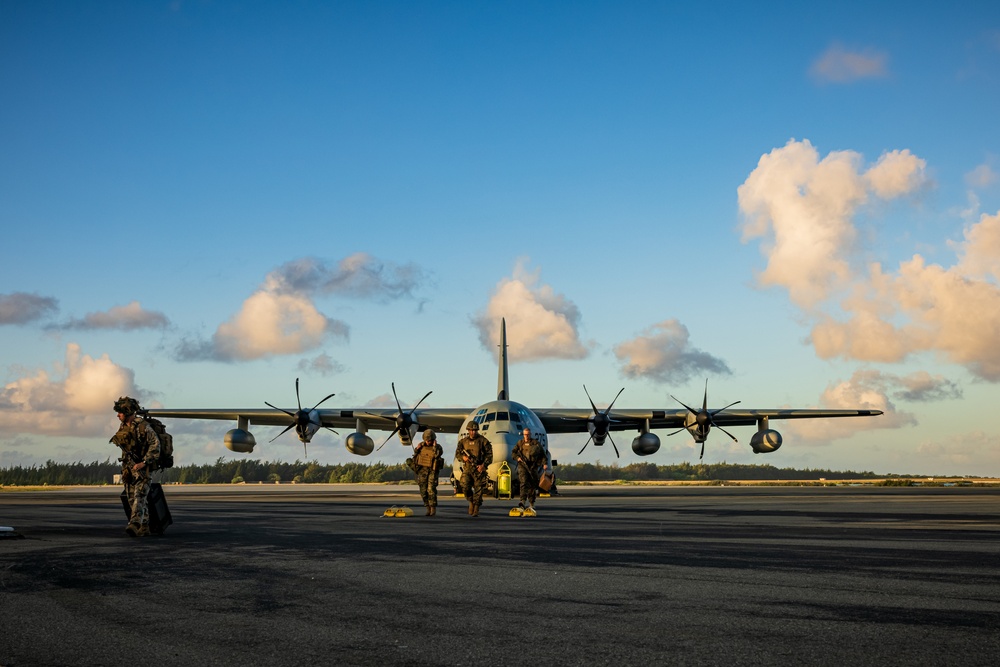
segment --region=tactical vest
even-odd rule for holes
[[[460,442],[463,448],[470,459],[470,463],[474,465],[478,465],[484,460],[484,454],[483,450],[487,447],[491,447],[489,442],[484,436],[477,436],[473,438],[463,438]]]
[[[414,459],[415,464],[420,467],[431,467],[437,457],[436,454],[436,446],[424,444],[417,453]]]
[[[539,465],[544,458],[544,452],[540,444],[535,439],[527,441],[521,440],[516,444],[514,454],[516,457],[520,457],[525,464],[534,464]]]

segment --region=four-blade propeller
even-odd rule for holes
[[[697,411],[685,404],[675,397],[671,395],[673,399],[685,408],[693,416],[695,421],[678,430],[668,434],[668,437],[686,430],[691,432],[697,442],[701,442],[701,453],[699,458],[703,460],[705,444],[709,431],[712,427],[718,428],[735,442],[739,442],[736,437],[715,423],[714,417],[725,410],[741,402],[736,401],[722,408],[709,411],[707,407],[707,388],[708,380],[706,380],[705,392],[702,409]],[[695,430],[691,431],[692,426]]]
[[[616,457],[621,458],[616,445],[610,435],[610,424],[616,421],[609,417],[612,407],[624,390],[624,387],[620,390],[607,409],[602,412],[597,409],[584,384],[583,387],[592,407],[594,414],[590,419],[593,429],[587,441],[578,453],[579,456],[593,440],[597,444],[602,444],[605,437],[610,440],[616,454]]]
[[[296,396],[298,409],[294,412],[278,407],[265,401],[265,404],[274,409],[284,413],[293,419],[289,425],[270,441],[270,443],[294,427],[304,446],[304,452],[307,457],[306,446],[315,431],[323,425],[318,421],[313,421],[310,414],[321,404],[336,395],[332,394],[325,397],[309,410],[302,410],[299,391],[299,381],[297,377],[295,381]],[[338,435],[338,432],[329,427],[323,427]],[[315,427],[311,432],[310,425]]]
[[[376,451],[380,450],[393,436],[399,433],[402,440],[405,432],[405,439],[409,439],[410,435],[410,428],[417,423],[413,418],[413,414],[419,406],[433,391],[428,391],[408,412],[404,412],[399,401],[395,388],[394,383],[392,383],[392,387],[393,395],[397,405],[398,411],[395,417],[395,427],[383,443],[378,447]],[[368,413],[372,416],[379,416]]]

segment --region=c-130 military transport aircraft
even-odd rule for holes
[[[428,393],[410,410],[403,410],[392,385],[398,408],[365,408],[319,409],[320,405],[335,395],[331,394],[308,410],[302,408],[296,379],[297,410],[280,408],[265,402],[269,409],[149,409],[148,415],[159,418],[235,420],[238,426],[225,434],[224,445],[234,452],[250,453],[257,443],[249,425],[286,426],[276,438],[294,428],[301,442],[306,446],[320,428],[356,428],[345,438],[345,446],[353,455],[368,456],[375,450],[374,440],[367,434],[370,429],[391,432],[379,449],[396,434],[404,446],[412,446],[414,435],[430,427],[440,433],[464,433],[469,422],[474,421],[480,425],[479,433],[487,438],[493,447],[493,463],[489,466],[490,494],[496,495],[499,469],[502,462],[512,463],[511,451],[527,427],[543,447],[550,467],[555,466],[548,448],[548,434],[588,433],[589,437],[580,453],[592,442],[598,448],[610,440],[616,455],[620,456],[610,432],[635,429],[639,434],[632,440],[632,451],[639,456],[653,455],[660,447],[660,438],[651,431],[658,429],[675,429],[672,435],[686,430],[701,447],[701,457],[710,429],[716,427],[737,442],[724,426],[757,425],[749,444],[754,453],[772,453],[782,446],[782,435],[769,427],[769,420],[874,416],[883,414],[878,410],[761,409],[730,409],[740,401],[717,409],[707,408],[707,385],[701,409],[697,410],[675,399],[684,409],[612,409],[622,389],[607,408],[599,411],[587,392],[590,408],[530,408],[510,400],[505,321],[501,321],[497,398],[476,408],[420,408]],[[456,458],[453,463],[452,483],[458,492],[458,481],[461,477],[461,461]]]

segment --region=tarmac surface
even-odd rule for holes
[[[414,486],[348,485],[165,486],[174,522],[162,537],[127,538],[118,487],[81,487],[43,491],[0,491],[0,525],[14,527],[24,539],[0,538],[0,665],[130,665],[134,664],[343,665],[717,665],[872,665],[877,664],[994,665],[1000,663],[1000,488],[730,487],[562,487],[558,497],[540,499],[536,518],[508,518],[509,501],[488,501],[480,517],[468,517],[464,500],[443,493],[438,517],[425,517]],[[383,518],[383,509],[404,503],[419,513],[409,518]]]

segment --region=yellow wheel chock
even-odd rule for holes
[[[523,516],[524,509],[518,507],[513,507],[509,512],[509,517],[519,517]]]
[[[414,515],[413,510],[406,506],[399,507],[395,506],[391,506],[384,511],[382,517],[396,518],[409,517]]]
[[[536,510],[532,507],[528,507],[524,509],[524,510],[521,516],[526,517],[534,517],[537,515]]]

